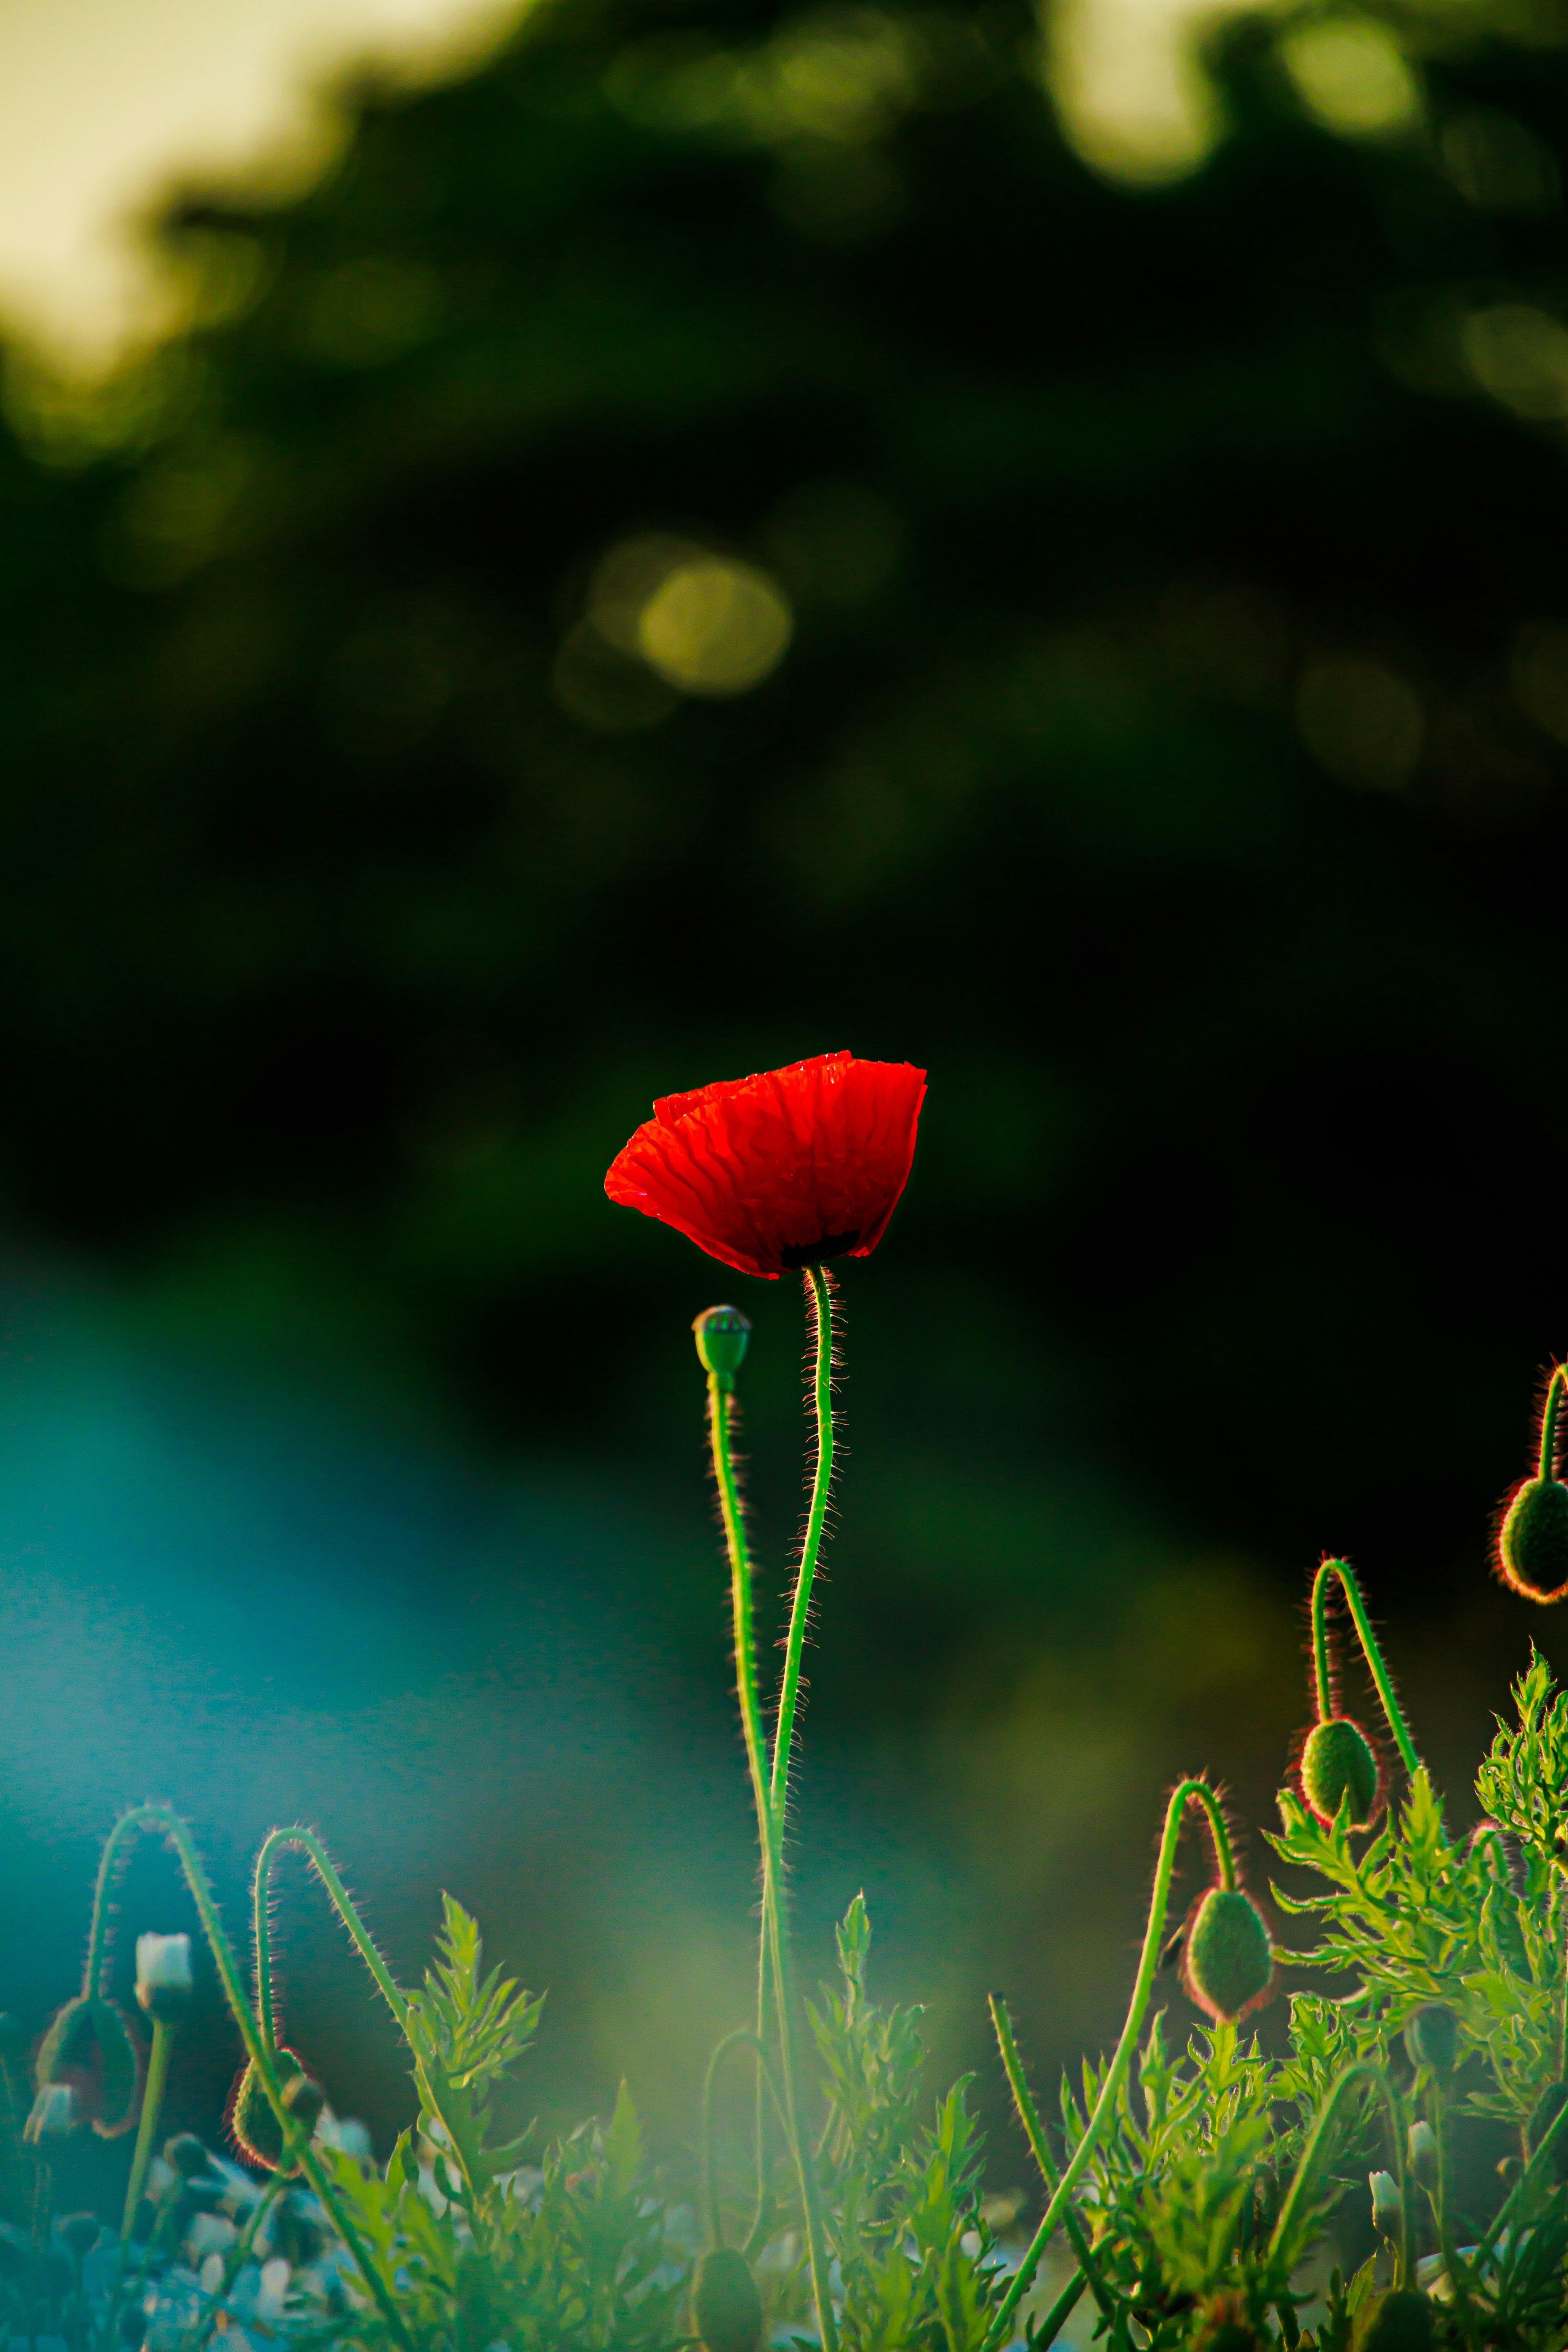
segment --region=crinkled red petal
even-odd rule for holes
[[[768,1278],[830,1256],[868,1255],[879,1242],[910,1171],[926,1073],[909,1065],[860,1061],[845,1050],[773,1071],[662,1098],[614,1162],[605,1182],[609,1198],[666,1222],[730,1267]]]

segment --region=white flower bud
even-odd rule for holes
[[[76,2094],[68,2084],[49,2081],[39,2087],[24,2130],[24,2140],[32,2145],[47,2145],[65,2139],[77,2128],[79,2119]]]
[[[1401,2197],[1397,2182],[1387,2171],[1376,2171],[1368,2176],[1372,2197],[1373,2223],[1379,2233],[1386,2238],[1397,2237],[1401,2230],[1403,2216]]]
[[[166,2023],[177,2021],[188,2009],[193,1990],[190,1936],[184,1933],[171,1935],[146,1933],[136,1938],[136,1993],[139,2005],[157,2021]]]
[[[1435,2186],[1438,2176],[1438,2146],[1432,2126],[1426,2120],[1417,2120],[1410,2126],[1407,2139],[1407,2163],[1410,2170],[1423,2185]]]

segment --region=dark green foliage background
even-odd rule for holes
[[[1162,1777],[1209,1764],[1257,1816],[1302,1715],[1291,1609],[1324,1545],[1357,1559],[1454,1787],[1523,1647],[1522,1608],[1487,1585],[1487,1514],[1523,1465],[1532,1381],[1568,1334],[1561,1054],[1567,757],[1510,685],[1521,629],[1568,614],[1563,427],[1513,415],[1463,372],[1449,320],[1479,306],[1568,299],[1563,211],[1517,217],[1468,202],[1441,163],[1444,125],[1500,109],[1564,154],[1568,57],[1551,21],[1415,21],[1427,120],[1393,140],[1350,142],[1307,122],[1266,33],[1244,24],[1217,58],[1231,127],[1205,169],[1163,192],[1103,184],[1063,143],[1037,79],[1033,19],[1006,0],[910,17],[926,79],[854,145],[681,122],[666,86],[713,47],[750,53],[805,20],[715,0],[561,0],[472,79],[416,96],[360,87],[342,157],[315,193],[282,207],[229,191],[178,198],[163,230],[198,323],[86,413],[16,360],[0,489],[0,1181],[15,1250],[87,1265],[136,1328],[187,1363],[258,1368],[296,1398],[497,1464],[553,1462],[574,1498],[642,1497],[556,1589],[637,1651],[669,1755],[691,1761],[710,1811],[647,1832],[641,1788],[543,1827],[483,1802],[454,1865],[499,1957],[556,1990],[537,2079],[552,2115],[599,2100],[624,2064],[658,2132],[678,2135],[715,1983],[744,2006],[747,1863],[686,1323],[726,1294],[758,1318],[748,1399],[759,1518],[778,1559],[795,1512],[796,1301],[721,1272],[602,1199],[602,1171],[654,1094],[843,1045],[931,1070],[917,1176],[881,1255],[847,1273],[850,1461],[809,1715],[800,1899],[816,1941],[864,1877],[898,1992],[933,1991],[942,2055],[979,2057],[983,1986],[1006,1985],[1041,2056],[1114,2022]],[[643,530],[676,530],[772,569],[797,612],[787,660],[753,693],[583,714],[560,694],[558,658],[605,550]],[[1423,698],[1425,752],[1404,791],[1358,790],[1314,764],[1294,717],[1302,671],[1348,655],[1393,666]],[[20,2002],[42,2011],[69,1958],[86,1847],[12,1831],[11,1872],[50,1924]],[[413,1827],[405,1876],[380,1887],[394,1958],[412,1972],[442,1872]],[[347,2101],[389,2121],[402,2095],[350,2035]],[[649,1988],[695,1934],[711,1969],[647,2027]],[[516,1648],[499,1556],[470,1684]],[[185,2098],[211,2102],[222,2038],[192,2044]],[[268,1670],[317,1672],[301,1615]]]

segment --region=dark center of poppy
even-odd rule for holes
[[[801,1269],[851,1252],[859,1241],[859,1232],[856,1230],[847,1233],[824,1236],[810,1244],[783,1247],[779,1253],[783,1263],[791,1269]]]

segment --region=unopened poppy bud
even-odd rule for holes
[[[195,2179],[211,2169],[211,2159],[205,2145],[197,2135],[186,2132],[174,2136],[163,2146],[164,2161],[184,2180]]]
[[[1498,1568],[1504,1581],[1520,1593],[1543,1603],[1558,1601],[1568,1592],[1568,1486],[1556,1478],[1533,1478],[1523,1483],[1513,1495],[1501,1522],[1498,1538]]]
[[[269,2170],[280,2169],[283,2158],[283,2132],[254,2061],[248,2063],[235,2085],[227,2115],[228,2128],[243,2157]],[[273,2064],[286,2103],[292,2082],[306,2073],[295,2053],[280,2047],[272,2053]]]
[[[89,2212],[79,2212],[65,2218],[60,2224],[60,2236],[68,2252],[78,2260],[83,2259],[97,2244],[101,2234],[101,2224],[96,2215]]]
[[[326,2105],[326,2093],[321,2084],[313,2077],[303,2074],[292,2077],[284,2090],[284,2104],[296,2122],[308,2132],[313,2129]]]
[[[173,2023],[184,2016],[190,2006],[193,1990],[190,1935],[184,1933],[167,1935],[150,1933],[138,1936],[136,1947],[136,1998],[142,2010],[160,2023]]]
[[[1386,2170],[1373,2171],[1369,2177],[1373,2224],[1379,2234],[1391,2241],[1399,2238],[1403,2224],[1403,2209],[1398,2183]]]
[[[749,1318],[733,1306],[719,1305],[705,1310],[696,1318],[692,1327],[700,1362],[722,1390],[731,1390],[746,1354],[752,1328]]]
[[[1303,1746],[1300,1769],[1302,1793],[1310,1809],[1325,1827],[1332,1824],[1348,1796],[1352,1828],[1366,1829],[1379,1810],[1381,1774],[1374,1751],[1361,1727],[1349,1717],[1335,1717],[1316,1724]]]
[[[23,2137],[29,2145],[41,2146],[58,2144],[75,2131],[82,2121],[75,2092],[68,2084],[50,2082],[39,2086],[24,2129]]]
[[[140,2058],[126,2019],[114,2002],[95,1994],[78,1996],[58,2011],[40,2045],[36,2063],[37,2084],[66,2084],[76,2096],[79,2120],[89,2122],[98,2136],[113,2138],[130,2127],[137,2115],[141,2078]]]
[[[1362,2340],[1361,2352],[1429,2352],[1435,2338],[1435,2314],[1429,2296],[1416,2289],[1394,2289],[1383,2297]]]
[[[763,2315],[757,2286],[743,2256],[734,2248],[718,2247],[704,2254],[698,2267],[693,2288],[692,2307],[695,2330],[707,2352],[755,2352],[762,2335]]]
[[[1542,2146],[1568,2102],[1568,2084],[1558,2079],[1548,2084],[1541,2093],[1526,2126],[1525,2137],[1527,2148],[1532,2157]],[[1558,2180],[1568,2179],[1568,2123],[1553,2135],[1545,2165]]]
[[[1457,2055],[1458,2019],[1447,2004],[1435,2002],[1423,2005],[1409,2018],[1403,2032],[1406,2052],[1414,2067],[1426,2067],[1443,2077],[1453,2072]]]
[[[1190,1996],[1213,2017],[1232,2021],[1263,2000],[1273,1981],[1273,1962],[1268,1931],[1252,1898],[1241,1888],[1209,1887],[1193,1913],[1185,1944],[1184,1981]]]
[[[1426,2119],[1418,2119],[1410,2126],[1407,2137],[1406,2161],[1411,2173],[1425,2186],[1434,2186],[1437,2180],[1439,2168],[1438,2143],[1432,2126]]]

